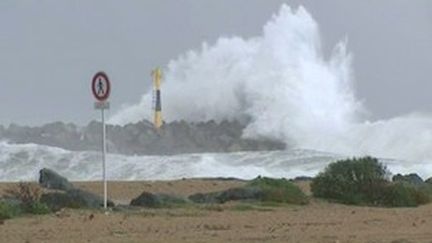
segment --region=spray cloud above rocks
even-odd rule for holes
[[[214,44],[203,43],[201,47],[187,52],[167,64],[163,88],[163,104],[166,121],[183,120],[191,122],[211,120],[238,120],[247,123],[242,136],[254,138],[261,137],[281,140],[293,147],[312,149],[349,155],[370,155],[414,161],[432,160],[432,153],[428,146],[432,140],[432,121],[429,116],[422,114],[411,114],[387,120],[367,121],[367,108],[355,97],[355,73],[352,68],[353,56],[349,51],[349,44],[346,39],[336,43],[332,55],[326,58],[322,53],[319,26],[305,8],[294,9],[284,4],[278,12],[263,27],[262,35],[247,39],[239,37],[222,37]],[[110,122],[116,124],[126,124],[151,116],[150,110],[145,108],[151,104],[152,92],[143,95],[140,103],[124,108],[111,117]]]

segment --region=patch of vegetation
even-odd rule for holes
[[[383,190],[383,197],[382,204],[387,205],[398,207],[406,206],[410,207],[414,207],[418,205],[416,198],[417,190],[402,183],[396,183],[387,186],[386,190]]]
[[[416,187],[417,191],[420,191],[423,195],[427,195],[428,197],[428,202],[421,203],[421,204],[425,204],[431,201],[432,199],[432,184],[426,183],[423,184],[419,186],[415,186],[415,189]]]
[[[40,215],[47,214],[51,213],[51,211],[49,207],[44,203],[40,202],[34,202],[28,206],[26,212],[31,214]]]
[[[258,177],[250,182],[247,186],[259,188],[262,192],[262,196],[261,201],[264,202],[287,203],[292,204],[298,204],[303,205],[308,203],[309,201],[308,197],[305,195],[301,189],[291,182],[283,178],[282,179],[278,179],[263,177]]]
[[[189,196],[188,199],[194,203],[205,204],[222,204],[231,201],[254,202],[254,203],[259,202],[261,203],[268,202],[286,204],[298,204],[303,205],[309,202],[308,198],[301,189],[291,182],[285,179],[276,179],[264,177],[258,177],[242,187],[232,188],[219,192],[201,193],[197,193]]]
[[[161,207],[170,208],[184,207],[188,206],[189,202],[183,198],[178,196],[173,195],[161,194],[157,196],[158,197],[161,203]]]
[[[430,197],[426,190],[419,187],[410,186],[405,183],[392,183],[387,179],[390,174],[386,167],[375,158],[368,157],[343,160],[332,163],[312,181],[311,188],[312,193],[316,197],[324,198],[347,204],[397,207],[412,206],[416,206],[430,202]]]
[[[47,214],[51,212],[47,205],[40,202],[42,191],[38,186],[30,183],[25,183],[21,182],[16,186],[6,190],[6,200],[0,202],[0,219],[8,219],[16,217],[24,213],[33,214]]]
[[[9,201],[0,201],[0,220],[10,219],[15,217],[19,216],[22,212],[21,208],[19,204],[13,203]]]
[[[39,201],[42,195],[42,191],[40,187],[36,185],[29,183],[20,182],[16,187],[13,187],[7,190],[6,191],[6,197],[16,199],[22,202],[22,203],[25,207],[29,206],[34,203]]]

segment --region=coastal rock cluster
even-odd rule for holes
[[[74,187],[68,180],[68,179],[60,175],[56,172],[50,169],[45,168],[39,171],[39,185],[44,188],[57,191],[45,193],[41,196],[40,201],[45,204],[53,211],[57,211],[63,208],[99,208],[103,206],[104,202],[102,197],[93,193],[80,189]],[[110,207],[114,207],[114,203],[109,199],[106,204]]]
[[[109,152],[130,155],[165,155],[185,153],[226,152],[270,150],[280,150],[285,148],[285,144],[281,142],[268,139],[250,139],[242,137],[242,132],[245,127],[243,124],[237,121],[226,121],[218,122],[212,121],[196,123],[188,123],[184,121],[176,121],[164,124],[162,128],[158,131],[154,129],[153,124],[146,120],[133,124],[128,124],[123,126],[113,125],[107,125],[107,144]],[[0,139],[12,143],[32,143],[58,147],[74,151],[93,151],[100,150],[101,142],[101,123],[93,121],[86,126],[82,127],[69,123],[57,122],[37,127],[20,126],[12,124],[7,127],[0,126]]]

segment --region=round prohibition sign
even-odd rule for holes
[[[107,75],[103,72],[97,72],[93,78],[92,83],[92,91],[95,98],[99,101],[105,101],[109,98],[111,87],[109,79]]]

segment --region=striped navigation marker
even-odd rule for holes
[[[159,130],[163,123],[162,116],[161,92],[161,86],[162,72],[160,68],[156,68],[156,69],[152,71],[153,80],[154,88],[154,125],[157,130]]]

